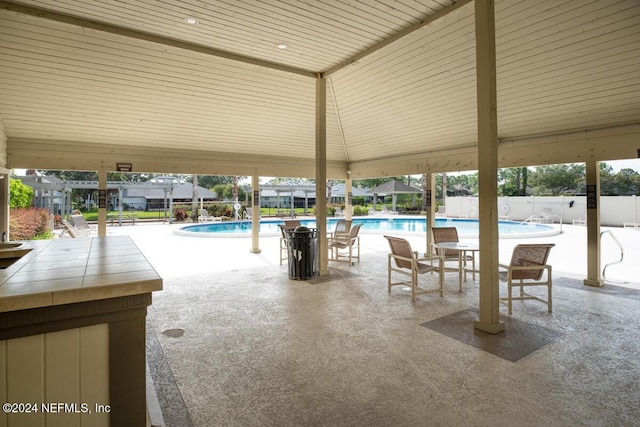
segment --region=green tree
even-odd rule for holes
[[[640,173],[632,169],[625,168],[614,174],[612,173],[607,173],[603,174],[601,170],[601,194],[614,196],[621,195],[640,195]]]
[[[585,164],[558,164],[554,165],[537,166],[534,171],[530,174],[529,181],[533,189],[533,196],[541,196],[550,195],[555,196],[565,194],[580,193],[585,191]]]
[[[217,194],[217,199],[222,200],[234,200],[233,191],[233,184],[219,184],[214,186],[211,190]],[[245,200],[245,192],[240,186],[238,189],[238,200]]]
[[[498,170],[498,187],[499,195],[504,196],[525,196],[527,188],[529,171],[527,167],[520,168],[506,168]]]
[[[14,179],[10,178],[10,208],[13,209],[23,208],[27,208],[31,206],[34,194],[34,191],[31,187],[24,184],[18,179]]]
[[[233,184],[234,180],[234,176],[212,175],[198,175],[198,185],[205,188],[212,189],[218,185]],[[192,176],[185,177],[185,182],[192,182]],[[241,176],[237,178],[241,180],[247,177],[244,177]]]

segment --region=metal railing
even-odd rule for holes
[[[616,237],[611,230],[605,230],[600,233],[601,238],[606,234],[610,235],[615,243],[616,243],[620,250],[620,259],[609,263],[604,266],[602,273],[603,280],[607,281],[606,272],[607,268],[612,265],[617,264],[622,262],[624,257],[624,249],[622,245],[618,239]]]

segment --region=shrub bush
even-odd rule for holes
[[[26,208],[12,209],[10,213],[10,236],[11,240],[31,240],[35,238],[40,238],[49,235],[49,213],[46,209]]]
[[[179,208],[175,208],[177,209],[174,209],[174,218],[178,221],[185,221],[189,216],[187,211],[183,209]]]
[[[353,207],[353,215],[355,216],[366,215],[368,214],[368,210],[366,207],[358,205],[357,205]]]

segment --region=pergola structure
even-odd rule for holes
[[[155,188],[163,190],[164,196],[164,218],[172,222],[172,217],[173,191],[176,186],[176,183],[150,182],[138,183],[134,182],[112,181],[107,181],[106,188],[110,190],[118,190],[118,196],[117,198],[118,222],[120,226],[122,224],[123,214],[123,190],[132,188],[143,189]],[[29,180],[22,176],[22,182],[36,190],[59,191],[61,196],[61,214],[64,219],[70,212],[70,194],[72,189],[98,189],[100,184],[96,181],[80,181],[76,180],[55,182],[41,182],[41,180]],[[48,210],[52,211],[51,206]]]
[[[434,172],[479,170],[481,235],[480,316],[475,326],[494,333],[502,329],[498,309],[497,168],[585,161],[590,201],[587,218],[589,239],[587,284],[601,285],[598,195],[598,161],[640,157],[640,4],[635,0],[576,1],[478,0],[393,0],[316,2],[251,0],[172,3],[143,0],[58,2],[51,0],[0,1],[0,166],[5,176],[2,196],[6,201],[10,168],[98,170],[101,189],[106,189],[106,172],[131,168],[135,171],[252,176],[255,195],[259,176],[315,177],[319,206],[325,203],[324,189],[327,179],[346,179],[348,192],[353,178],[427,173],[434,198]],[[328,273],[325,243],[320,239],[320,272]],[[318,214],[319,236],[325,236],[324,212]],[[259,251],[256,223],[251,251]],[[7,230],[8,216],[5,208],[0,229]],[[105,212],[98,231],[105,235]]]

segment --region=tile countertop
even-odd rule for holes
[[[103,237],[33,241],[25,242],[20,248],[28,248],[32,250],[6,269],[0,269],[0,312],[4,312],[104,299],[152,292],[162,290],[162,280],[129,236],[109,236]]]

